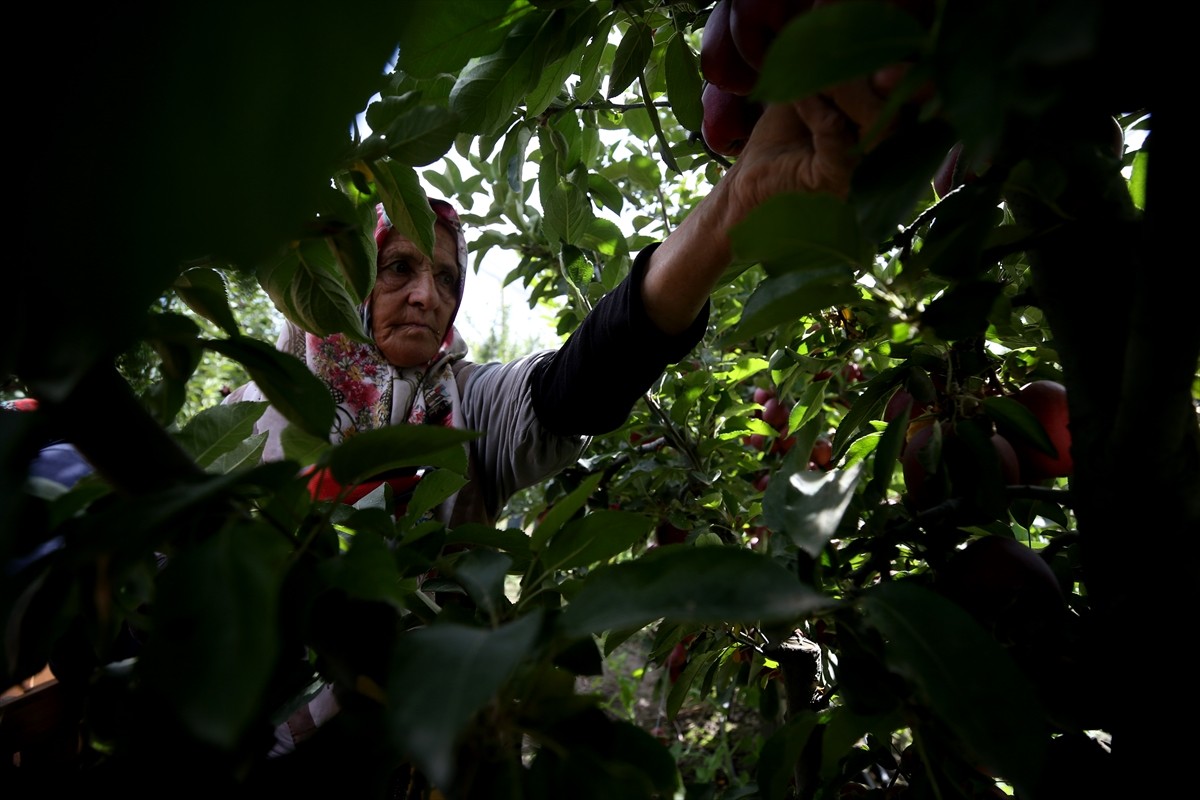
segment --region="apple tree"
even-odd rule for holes
[[[1188,287],[1182,222],[1169,213],[1179,180],[1178,105],[1165,92],[1158,11],[1084,0],[856,0],[770,4],[729,0],[354,3],[318,14],[278,2],[77,14],[39,23],[53,33],[36,71],[14,91],[23,117],[41,124],[40,158],[20,160],[29,230],[2,352],[7,395],[36,399],[37,410],[3,414],[4,685],[55,664],[64,700],[47,721],[76,733],[79,746],[47,768],[20,746],[21,775],[125,790],[162,769],[206,790],[253,794],[329,787],[364,796],[717,798],[1058,797],[1148,780],[1183,641],[1153,624],[1178,604],[1168,559],[1200,525],[1200,327],[1176,300]],[[469,431],[386,429],[329,447],[331,401],[322,384],[233,313],[227,286],[253,276],[281,314],[315,333],[349,332],[374,278],[373,208],[378,201],[411,239],[429,249],[434,229],[420,177],[463,206],[483,197],[473,257],[499,247],[520,256],[509,280],[562,303],[557,330],[567,336],[646,245],[664,238],[736,159],[736,133],[702,98],[721,78],[705,39],[753,64],[747,102],[787,102],[881,70],[892,76],[896,131],[865,153],[848,198],[781,195],[754,212],[733,233],[734,264],[712,298],[708,335],[635,406],[630,419],[498,526],[444,527],[416,520],[462,484]],[[624,640],[649,631],[660,663],[687,650],[666,705],[673,714],[687,692],[728,692],[769,719],[769,733],[741,773],[713,782],[683,773],[665,743],[577,688]],[[215,406],[176,424],[205,352],[238,362],[293,423],[284,462],[264,464],[251,426],[264,405]],[[299,472],[318,464],[347,484],[404,464],[431,469],[409,517],[393,518],[381,493],[350,505],[312,501]],[[335,679],[352,688],[339,715],[296,755],[266,760],[275,721],[313,683]],[[46,441],[70,441],[95,471],[69,488],[28,477],[29,464]],[[115,366],[135,346],[153,352],[160,381],[138,392]],[[1060,405],[1027,402],[1032,384],[1055,386]],[[1131,688],[1130,658],[1152,675]],[[189,309],[162,308],[170,292]]]

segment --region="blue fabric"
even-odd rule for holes
[[[56,443],[43,448],[30,465],[29,476],[41,478],[55,482],[67,488],[73,487],[78,481],[92,472],[93,468],[76,449],[73,445],[66,443]]]

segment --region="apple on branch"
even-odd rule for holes
[[[758,70],[748,64],[738,50],[730,28],[732,0],[718,0],[707,20],[702,32],[700,52],[700,67],[702,76],[711,84],[726,92],[737,95],[748,95],[758,80]]]

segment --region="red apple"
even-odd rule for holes
[[[675,645],[669,654],[666,660],[666,665],[671,683],[676,682],[685,668],[687,663],[687,645],[682,641]]]
[[[843,379],[848,383],[852,383],[864,380],[864,373],[859,364],[851,362],[843,366],[840,372]]]
[[[791,409],[776,397],[770,397],[763,406],[762,413],[762,420],[779,431],[784,431],[787,425]]]
[[[936,193],[939,198],[945,197],[962,182],[956,179],[955,174],[963,146],[959,141],[950,150],[934,175],[933,184]]]
[[[755,387],[753,397],[754,401],[760,405],[764,405],[770,399],[776,396],[773,389],[766,387]]]
[[[744,61],[756,70],[761,70],[765,55],[771,44],[788,21],[812,5],[812,0],[730,0],[729,26],[733,41]]]
[[[770,450],[771,454],[777,454],[786,455],[796,443],[796,436],[787,436],[775,439],[772,444]]]
[[[987,535],[971,542],[961,551],[953,555],[937,575],[933,584],[936,589],[966,610],[991,632],[1003,646],[1027,650],[1035,645],[1053,645],[1065,632],[1068,610],[1064,593],[1056,575],[1047,562],[1035,551],[1020,541],[996,535]]]
[[[1030,410],[1039,421],[1057,452],[1051,456],[1030,443],[1019,440],[1013,444],[1021,464],[1022,474],[1027,481],[1036,482],[1051,478],[1068,477],[1073,473],[1073,459],[1071,451],[1071,435],[1069,427],[1069,413],[1066,388],[1063,384],[1050,380],[1037,380],[1023,386],[1012,398]]]
[[[758,71],[744,60],[737,48],[730,28],[731,14],[731,0],[717,0],[703,28],[700,50],[700,67],[702,76],[711,84],[731,94],[748,95],[758,79]]]
[[[684,543],[687,538],[689,531],[677,527],[667,520],[663,520],[656,526],[655,533],[656,543],[661,546]]]
[[[912,394],[902,387],[895,391],[886,404],[883,414],[883,421],[889,422],[898,417],[905,407],[909,407],[909,417],[910,421],[915,419],[925,412],[928,404],[916,402]]]
[[[910,498],[917,509],[924,510],[952,497],[968,495],[984,477],[978,468],[977,459],[961,441],[953,423],[943,420],[935,425],[927,422],[913,432],[903,448],[900,459],[905,485]],[[999,478],[1006,486],[1021,483],[1021,472],[1016,452],[1008,440],[998,434],[991,434],[990,441],[995,450],[1000,473]],[[931,450],[935,431],[940,431],[941,451]]]
[[[705,142],[712,151],[724,156],[735,157],[741,153],[764,110],[762,104],[740,95],[723,90],[710,81],[705,87],[702,93],[703,116],[701,134]]]
[[[823,470],[830,465],[833,449],[831,440],[827,437],[823,436],[818,436],[814,443],[811,455],[811,461]]]

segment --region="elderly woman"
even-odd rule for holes
[[[362,309],[363,325],[375,344],[366,346],[339,334],[321,338],[287,325],[278,346],[301,358],[330,389],[338,408],[331,439],[336,443],[360,431],[396,424],[440,424],[484,433],[469,445],[470,483],[438,509],[441,519],[451,526],[470,521],[490,523],[514,492],[548,478],[577,460],[590,436],[608,432],[623,424],[636,401],[665,370],[696,346],[706,327],[708,297],[732,259],[728,231],[762,201],[780,192],[826,192],[844,197],[860,153],[857,135],[878,116],[883,101],[880,94],[849,86],[834,98],[816,96],[767,108],[741,156],[718,185],[665,241],[640,251],[627,278],[601,300],[561,349],[542,351],[510,363],[476,364],[465,360],[466,348],[453,325],[466,286],[467,254],[456,211],[446,202],[434,199],[436,241],[432,260],[393,227],[380,206],[375,236],[378,247],[377,281]],[[315,496],[352,502],[386,481],[391,483],[399,511],[419,478],[412,470],[352,487],[339,487],[326,472],[315,475],[309,485]],[[268,408],[256,430],[270,432],[264,459],[283,457],[278,435],[287,422],[278,412]],[[252,383],[231,392],[226,402],[266,399]]]
[[[751,210],[770,197],[783,192],[827,192],[844,198],[861,152],[859,131],[868,130],[883,106],[883,97],[863,83],[792,103],[768,106],[741,155],[717,186],[663,242],[640,251],[627,278],[601,300],[561,348],[538,352],[509,363],[474,364],[465,360],[466,348],[452,325],[463,295],[468,255],[454,209],[442,200],[430,200],[436,215],[436,242],[432,260],[394,228],[380,208],[376,233],[378,264],[376,284],[362,309],[363,324],[374,344],[359,344],[340,334],[322,338],[288,325],[279,346],[302,358],[330,389],[339,408],[331,439],[337,443],[357,432],[397,424],[443,425],[483,432],[469,444],[469,483],[438,510],[443,521],[452,526],[471,521],[489,523],[515,491],[543,480],[576,461],[590,437],[623,425],[634,403],[670,365],[694,348],[707,327],[709,296],[732,261],[729,231]],[[328,685],[277,728],[274,755],[289,752],[340,709],[336,692]],[[316,497],[338,497],[350,503],[387,480],[401,509],[419,477],[411,472],[383,476],[356,487],[339,487],[324,472],[312,476],[310,487]],[[258,425],[271,433],[264,458],[282,457],[278,434],[287,422],[270,408]],[[265,399],[252,383],[235,390],[225,402]]]

